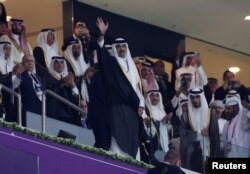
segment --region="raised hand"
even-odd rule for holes
[[[87,101],[81,100],[79,105],[87,114],[88,110],[88,106],[86,102]]]
[[[24,71],[24,69],[22,65],[21,64],[17,64],[13,67],[12,74],[15,75],[19,75],[23,73]]]
[[[139,116],[142,116],[144,109],[143,107],[139,107],[138,112]]]
[[[106,25],[101,17],[98,17],[97,20],[96,24],[98,28],[101,35],[105,35],[106,32],[108,28],[109,24],[107,21]]]

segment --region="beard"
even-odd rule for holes
[[[238,113],[237,114],[234,110],[232,113],[226,115],[226,120],[230,121],[233,120],[233,119]]]
[[[74,51],[72,54],[75,59],[77,59],[80,55],[81,54],[77,51]]]
[[[22,31],[22,28],[21,30],[17,29],[13,28],[15,29],[12,28],[12,33],[18,35],[20,35]]]

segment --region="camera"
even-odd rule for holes
[[[82,36],[78,36],[78,38],[82,43],[82,41],[86,41],[86,38],[83,34]]]
[[[181,88],[188,89],[190,88],[190,84],[192,80],[192,74],[188,73],[184,73],[179,76],[181,76],[180,85]]]
[[[234,85],[235,87],[236,81],[231,81],[233,80],[229,81],[228,80],[228,85],[233,87]]]
[[[187,89],[188,87],[188,82],[185,80],[181,80],[181,88]]]

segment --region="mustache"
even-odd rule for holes
[[[78,58],[80,55],[80,53],[76,51],[75,51],[71,54],[76,58]]]

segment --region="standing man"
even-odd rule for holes
[[[120,39],[116,39],[112,45],[112,53],[113,57],[109,55],[106,49],[102,49],[101,57],[98,56],[98,62],[100,66],[100,71],[102,72],[105,83],[107,87],[106,97],[109,105],[109,109],[111,132],[111,151],[112,151],[125,156],[131,156],[135,158],[139,159],[139,123],[142,123],[142,119],[140,116],[142,115],[144,108],[144,99],[141,90],[141,84],[139,75],[136,67],[131,57],[127,42],[123,39],[119,38]]]
[[[36,60],[36,73],[42,77],[47,72],[50,65],[51,60],[53,56],[59,56],[58,48],[58,44],[56,34],[57,33],[53,30],[55,29],[42,29],[40,33],[38,35],[37,40],[38,46],[34,48],[33,53],[34,56]]]
[[[211,118],[207,102],[204,94],[202,90],[198,88],[194,88],[190,90],[188,97],[188,110],[186,115],[184,111],[181,119],[180,131],[180,135],[181,143],[183,147],[187,148],[185,154],[186,162],[191,161],[190,164],[185,164],[191,168],[198,172],[202,172],[202,167],[201,169],[202,164],[195,163],[191,160],[196,153],[197,156],[198,149],[201,148],[202,152],[199,156],[200,159],[202,154],[203,158],[203,161],[205,161],[206,157],[210,156],[210,150],[213,146],[210,144],[214,143],[218,146],[218,139],[215,138],[219,136],[218,124],[217,119],[213,119]],[[217,123],[217,129],[211,130],[208,128]],[[210,143],[210,139],[212,139],[215,141]]]
[[[208,105],[202,89],[197,88],[193,88],[190,92],[188,98],[188,103],[189,119],[190,123],[189,121],[190,126],[193,131],[197,132],[197,140],[201,142],[200,143],[203,153],[204,156],[208,156],[209,154],[209,141],[208,136],[210,120],[210,117]],[[204,141],[204,146],[202,146],[202,141]]]
[[[210,104],[214,101],[215,101],[215,93],[218,87],[218,80],[216,78],[210,77],[209,79],[208,77],[208,82],[206,86],[204,86],[204,90],[205,96],[209,105]]]
[[[225,109],[225,107],[222,101],[220,100],[216,100],[214,101],[209,105],[211,109],[211,114],[215,115],[215,116],[218,120],[219,131],[219,135],[221,136],[223,131],[224,125],[225,125],[227,121],[223,118],[222,119],[222,115]]]
[[[171,132],[173,134],[172,126],[170,122],[171,116],[172,118],[172,113],[166,114],[162,101],[162,97],[159,91],[157,90],[152,90],[148,92],[146,98],[146,107],[147,107],[146,111],[148,111],[149,118],[152,119],[154,124],[155,124],[158,131],[160,135],[160,141],[161,149],[166,152],[169,150],[169,147],[168,147],[170,139],[173,137],[169,136],[169,132]]]
[[[186,52],[183,58],[182,67],[176,70],[176,79],[175,88],[177,92],[180,87],[181,87],[181,74],[187,73],[191,73],[192,75],[192,80],[190,84],[190,89],[197,87],[198,88],[203,89],[203,85],[204,87],[207,83],[207,77],[202,67],[201,62],[201,57],[200,57],[198,52]]]
[[[108,90],[106,89],[107,85],[104,85],[105,80],[103,74],[104,73],[100,70],[99,61],[97,65],[96,63],[95,69],[91,78],[88,88],[89,99],[88,104],[88,114],[87,121],[92,129],[95,137],[95,142],[94,147],[101,148],[108,151],[110,148],[111,141],[110,128],[110,116],[108,112],[108,110],[107,101],[109,96],[106,94]],[[106,32],[108,25],[105,24],[101,18],[97,18],[97,25],[99,32],[100,36],[98,41],[102,41]],[[82,89],[82,96],[84,96],[83,91]],[[102,47],[102,44],[98,46]]]
[[[250,144],[249,139],[250,134],[249,133],[249,127],[248,108],[248,103],[247,99],[249,96],[246,97],[244,104],[247,107],[243,109],[243,108],[239,99],[235,96],[226,99],[225,108],[225,115],[227,120],[228,120],[224,127],[223,132],[221,139],[223,143],[223,147],[225,154],[223,155],[230,157],[248,157],[249,155],[249,148]]]
[[[156,80],[155,77],[152,66],[150,62],[146,62],[146,61],[142,63],[141,62],[141,67],[142,68],[138,69],[141,79],[143,89],[143,93],[145,97],[147,94],[147,92],[151,91],[149,90],[158,90],[159,88]]]
[[[215,100],[222,100],[226,98],[226,96],[229,92],[229,91],[233,90],[237,91],[242,99],[244,99],[244,95],[248,90],[240,81],[235,78],[235,74],[228,70],[226,70],[223,74],[223,85],[218,88],[217,89],[215,92]]]
[[[250,93],[248,90],[248,94],[245,97],[243,103],[244,108],[243,109],[243,114],[241,120],[241,125],[243,126],[239,126],[239,134],[241,134],[242,140],[243,138],[242,145],[240,146],[250,149]]]
[[[21,19],[11,19],[10,24],[10,31],[9,38],[13,46],[13,59],[15,63],[21,63],[24,55],[32,55],[32,50],[27,40],[26,33],[26,29],[24,25],[24,21]]]

